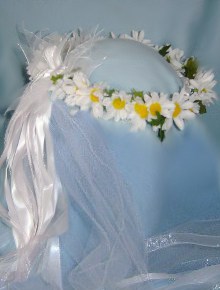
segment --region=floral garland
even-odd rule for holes
[[[111,88],[103,83],[99,83],[91,84],[87,76],[82,71],[77,71],[70,75],[60,73],[51,76],[52,85],[49,90],[53,99],[59,99],[64,101],[74,114],[79,110],[90,110],[94,117],[108,120],[112,119],[116,121],[126,121],[130,123],[132,131],[144,130],[148,123],[156,133],[162,142],[165,137],[165,133],[174,125],[180,130],[184,130],[184,121],[194,118],[198,114],[202,114],[206,113],[206,107],[211,104],[216,97],[216,93],[212,90],[216,83],[212,71],[206,71],[198,68],[198,63],[195,57],[185,58],[183,52],[179,49],[173,49],[171,45],[167,44],[160,47],[152,44],[151,41],[144,38],[144,32],[132,31],[131,35],[126,34],[118,36],[119,38],[135,40],[149,46],[158,51],[174,69],[181,78],[183,82],[183,87],[180,92],[175,92],[169,95],[163,93],[138,91],[134,89],[128,92]],[[117,38],[112,32],[111,37]]]

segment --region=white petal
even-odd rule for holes
[[[144,99],[146,103],[150,101],[151,99],[151,98],[148,94],[144,94]]]
[[[154,132],[158,132],[158,131],[160,127],[161,126],[153,126],[152,128]]]
[[[127,110],[120,110],[119,113],[120,118],[123,120],[127,118],[128,114],[126,111]]]
[[[181,118],[186,119],[191,119],[195,117],[195,113],[194,113],[189,110],[183,110],[181,113]]]
[[[112,101],[111,98],[107,97],[103,99],[102,104],[107,107],[111,104]]]
[[[69,95],[70,95],[74,94],[75,90],[75,86],[71,85],[73,86],[68,85],[64,85],[63,88],[64,92]]]
[[[168,109],[173,111],[175,107],[174,103],[170,102],[167,102],[162,106],[166,109]]]
[[[95,105],[92,106],[92,111],[93,115],[97,118],[101,118],[103,115],[103,107],[99,104]]]
[[[132,37],[130,35],[126,34],[120,34],[119,38],[122,39],[132,39]]]
[[[77,87],[81,88],[85,88],[89,86],[89,81],[85,74],[84,74],[81,72],[76,72],[74,75],[73,80]]]
[[[146,122],[143,120],[136,118],[136,120],[133,120],[131,124],[132,124],[131,130],[133,131],[144,130],[146,126]]]
[[[139,33],[139,41],[143,41],[144,39],[144,34],[145,34],[143,30],[142,29]]]
[[[154,92],[151,92],[151,94],[153,101],[158,101],[159,100],[159,96],[158,93]]]
[[[166,131],[170,130],[170,128],[171,128],[173,124],[173,120],[171,118],[167,118],[162,128],[162,129]]]
[[[73,85],[73,80],[65,77],[65,75],[63,79],[63,84],[66,85]],[[61,80],[59,79],[57,82],[58,82]]]
[[[112,32],[110,32],[110,36],[112,39],[116,39],[117,38],[115,34]]]
[[[184,123],[183,119],[177,117],[177,118],[174,119],[174,121],[177,127],[181,130],[185,129],[184,128]]]
[[[193,103],[193,108],[192,108],[194,113],[197,114],[199,113],[200,108],[199,104],[195,103]]]
[[[174,112],[166,109],[163,109],[162,113],[161,113],[164,117],[169,118],[173,117],[172,116],[172,112]]]
[[[138,31],[132,30],[132,37],[136,40],[138,40]]]
[[[190,82],[191,85],[196,88],[198,87],[198,83],[193,79],[191,79]]]
[[[75,104],[74,98],[72,97],[68,97],[63,101],[69,106],[74,106]]]
[[[117,112],[114,118],[116,122],[119,122],[121,118],[120,117],[119,113]]]
[[[184,102],[181,106],[182,108],[183,109],[191,109],[193,107],[193,103],[189,101]]]
[[[112,110],[108,110],[103,116],[104,119],[107,120],[113,119],[115,115],[115,112]]]
[[[85,105],[80,106],[80,109],[83,111],[87,111],[89,109],[89,105],[83,104]]]
[[[152,40],[147,39],[143,39],[142,43],[143,41],[143,44],[153,47],[151,48],[155,48],[153,46],[155,45],[150,41]]]

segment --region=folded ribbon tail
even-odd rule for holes
[[[0,166],[5,165],[4,191],[6,206],[0,205],[0,216],[6,224],[12,228],[16,249],[2,258],[0,262],[0,274],[2,282],[14,282],[26,279],[32,271],[34,266],[38,272],[44,270],[44,277],[48,277],[49,281],[45,281],[54,284],[54,289],[62,289],[59,259],[59,242],[58,238],[49,239],[58,235],[65,231],[67,227],[67,223],[66,206],[61,186],[55,170],[53,151],[53,146],[49,130],[49,123],[52,103],[48,94],[48,89],[50,85],[50,79],[46,77],[37,79],[28,85],[9,124],[6,134],[5,144],[5,148],[0,160]],[[46,272],[53,272],[53,276],[57,279],[50,279],[50,275],[45,275]],[[56,260],[56,263],[49,263],[49,260],[53,261]],[[47,265],[46,270],[44,265]]]

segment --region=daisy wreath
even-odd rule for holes
[[[183,130],[185,121],[193,118],[197,115],[206,113],[206,107],[210,105],[216,99],[216,95],[213,89],[216,83],[212,71],[206,71],[199,68],[197,59],[194,57],[185,58],[183,51],[168,44],[159,47],[152,44],[150,40],[144,39],[144,31],[132,31],[130,35],[125,34],[117,36],[111,33],[110,38],[116,38],[131,39],[152,47],[154,49],[165,58],[167,62],[171,65],[181,79],[183,83],[182,89],[178,92],[168,95],[162,92],[152,92],[138,91],[134,89],[128,92],[111,88],[107,85],[103,83],[90,83],[89,78],[81,71],[75,71],[74,73],[66,75],[61,73],[52,75],[51,80],[52,84],[49,90],[52,99],[59,99],[64,101],[73,113],[79,110],[90,110],[94,117],[98,118],[102,118],[106,120],[125,121],[131,123],[131,131],[144,130],[146,125],[150,125],[157,134],[160,140],[164,140],[166,132],[174,125],[180,130]]]

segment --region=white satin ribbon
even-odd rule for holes
[[[13,116],[10,122],[7,130],[5,148],[0,160],[0,167],[6,161],[6,166],[4,188],[5,198],[7,203],[8,211],[2,206],[0,206],[0,215],[12,228],[16,246],[19,250],[17,257],[18,260],[22,261],[17,263],[18,268],[11,267],[10,271],[16,271],[25,276],[30,269],[27,269],[27,263],[23,261],[22,253],[19,249],[23,249],[27,248],[28,254],[28,260],[35,258],[37,254],[34,249],[38,246],[36,241],[40,242],[52,236],[57,236],[67,229],[66,214],[66,209],[59,180],[56,174],[54,159],[53,146],[50,134],[49,122],[51,111],[51,101],[48,95],[48,89],[51,84],[50,79],[47,77],[38,79],[33,82],[27,87]],[[50,255],[50,260],[52,255],[58,262],[59,258],[58,250],[59,242],[51,243],[51,251],[55,254]],[[50,265],[55,276],[59,277],[60,273],[60,265],[58,264],[55,270],[52,264]],[[61,289],[61,282],[59,282],[59,289]],[[52,251],[56,247],[57,251]],[[1,273],[1,264],[0,266],[0,275]],[[30,267],[32,262],[29,261]]]
[[[51,285],[52,285],[54,290],[58,290],[62,289],[62,277],[61,270],[60,251],[60,247],[59,238],[55,237],[48,240],[46,249],[44,255],[43,262],[41,268],[42,276],[45,281]]]

